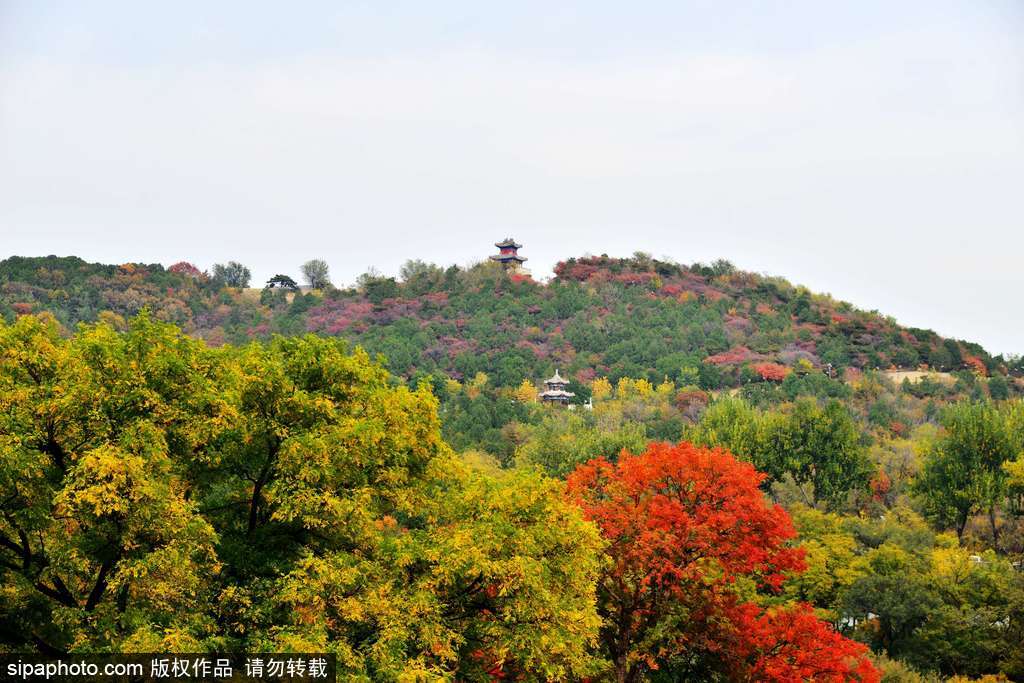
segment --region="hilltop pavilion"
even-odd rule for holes
[[[491,260],[501,263],[508,271],[515,273],[528,273],[522,265],[528,258],[518,255],[517,251],[524,245],[515,242],[513,238],[509,237],[504,240],[494,244],[499,250],[499,254],[489,256]]]
[[[546,389],[538,395],[543,402],[568,404],[571,399],[575,397],[575,393],[567,391],[568,381],[561,377],[557,368],[555,374],[544,382]]]

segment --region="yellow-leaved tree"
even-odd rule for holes
[[[537,389],[531,381],[525,378],[520,385],[514,391],[514,395],[517,400],[525,403],[536,402],[538,395]]]
[[[488,679],[496,674],[546,680],[578,679],[594,669],[593,649],[598,627],[594,596],[600,542],[594,527],[563,499],[560,484],[536,474],[485,474],[463,466],[440,437],[436,400],[424,383],[415,392],[395,381],[362,350],[349,351],[343,341],[309,336],[213,350],[142,314],[122,333],[103,323],[66,337],[53,321],[24,316],[12,325],[0,324],[0,597],[0,642],[16,651],[327,651],[339,654],[340,676],[347,680]]]
[[[191,455],[206,448],[217,432],[216,422],[229,420],[233,409],[217,392],[219,369],[207,350],[172,327],[139,317],[124,335],[105,325],[86,327],[66,341],[55,324],[24,315],[12,326],[0,326],[0,574],[8,600],[0,609],[0,620],[26,644],[45,651],[126,649],[139,633],[199,633],[210,626],[203,612],[212,599],[210,578],[222,569],[216,555],[216,532],[199,510],[187,472]]]

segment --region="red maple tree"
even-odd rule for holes
[[[789,367],[776,363],[766,362],[753,365],[753,368],[763,380],[781,382],[792,372]]]
[[[681,679],[694,680],[723,675],[735,680],[795,681],[809,679],[827,681],[878,681],[878,675],[864,656],[865,648],[841,636],[816,619],[809,607],[797,605],[769,611],[741,597],[740,585],[770,593],[778,592],[788,572],[804,570],[803,552],[791,544],[797,535],[788,514],[779,506],[768,504],[758,487],[765,476],[721,449],[654,443],[641,455],[623,454],[615,465],[601,458],[578,467],[568,478],[568,494],[598,526],[607,540],[609,561],[599,586],[600,609],[605,623],[601,638],[620,682],[639,680],[646,672],[664,667]]]
[[[184,275],[196,279],[202,279],[205,277],[202,271],[192,264],[184,261],[173,264],[167,268],[168,272]]]
[[[811,606],[804,604],[761,612],[757,606],[747,602],[733,620],[742,636],[736,644],[743,680],[793,682],[809,680],[831,682],[856,681],[879,681],[881,676],[865,656],[866,648],[862,645],[844,637],[816,617]]]

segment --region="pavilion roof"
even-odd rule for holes
[[[508,237],[502,241],[494,243],[497,248],[503,248],[512,247],[517,249],[522,247],[523,245],[515,242],[514,238]]]
[[[570,398],[576,395],[574,392],[570,392],[562,390],[554,389],[550,389],[538,394],[543,398],[547,397],[554,398]]]
[[[545,384],[568,384],[568,380],[566,380],[560,376],[558,368],[553,376],[545,381]]]
[[[496,261],[509,261],[514,260],[520,262],[525,262],[528,258],[514,254],[499,254],[497,255],[490,255],[489,258]]]

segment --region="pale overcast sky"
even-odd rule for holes
[[[775,274],[917,326],[980,342],[994,352],[1024,352],[1024,7],[1020,0],[547,2],[176,2],[0,0],[0,256],[72,254],[98,262],[193,262],[202,268],[231,258],[250,265],[257,281],[320,256],[329,262],[335,282],[349,283],[370,266],[393,274],[407,258],[463,264],[484,258],[508,234],[520,240],[536,275],[544,277],[558,259],[586,253],[624,255],[641,250],[687,263],[725,257],[745,269]]]

